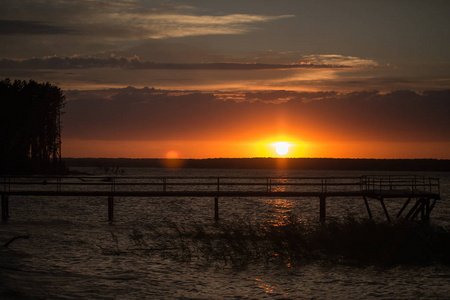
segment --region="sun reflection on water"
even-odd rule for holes
[[[259,288],[265,292],[265,293],[270,295],[269,297],[283,298],[283,299],[287,298],[291,298],[291,295],[287,292],[283,291],[283,288],[270,283],[264,280],[259,278],[255,278],[255,283],[258,287]]]
[[[263,289],[267,294],[273,294],[276,287],[266,282],[265,282],[261,279],[255,278],[255,280],[257,283],[259,288]]]
[[[292,212],[295,206],[294,200],[282,199],[267,199],[265,203],[269,206],[268,213],[268,224],[275,226],[282,226],[288,224],[291,220],[292,216]]]

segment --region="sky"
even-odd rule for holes
[[[51,82],[63,90],[67,99],[63,117],[62,154],[67,157],[192,158],[246,157],[425,158],[450,159],[450,0],[340,0],[226,0],[156,1],[124,0],[4,0],[0,12],[0,78],[5,78]],[[288,148],[287,154],[277,153],[276,142],[285,142]]]

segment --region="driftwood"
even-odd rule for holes
[[[3,246],[7,248],[9,245],[10,244],[14,241],[18,239],[28,239],[31,237],[28,235],[22,235],[20,236],[16,236],[12,238],[6,243]]]

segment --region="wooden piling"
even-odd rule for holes
[[[434,199],[432,203],[429,205],[427,213],[427,218],[429,222],[431,212],[433,209],[436,203],[436,199]]]
[[[421,203],[421,199],[417,199],[419,200],[416,200],[416,202],[410,210],[406,216],[405,219],[411,219],[409,218],[414,219],[410,217],[414,214],[418,207]]]
[[[425,214],[422,218],[422,221],[427,222],[429,222],[430,212],[430,199],[428,198],[426,198],[425,207]]]
[[[422,201],[421,210],[421,221],[424,221],[425,217],[425,209],[427,202],[425,197]]]
[[[420,212],[421,214],[421,219],[423,219],[424,212],[423,212],[425,204],[425,198],[420,198],[418,201],[419,205],[418,206],[412,215],[411,214],[411,219],[414,220]]]
[[[218,222],[219,220],[219,214],[218,199],[220,198],[216,197],[214,199],[214,218],[215,222]]]
[[[108,196],[108,221],[111,222],[113,221],[114,213],[114,197],[112,196]]]
[[[372,219],[372,215],[367,199],[365,195],[364,197],[363,197],[366,208],[368,212],[369,218]]]
[[[392,222],[391,221],[389,214],[385,205],[384,200],[383,198],[380,198],[380,202],[382,206],[384,212],[388,222]]]
[[[409,197],[402,207],[398,213],[396,217],[399,218],[403,212],[410,202],[412,198],[410,197]]]
[[[326,198],[325,196],[321,196],[320,199],[320,222],[324,223],[326,220]]]
[[[7,195],[2,195],[1,199],[2,213],[2,221],[7,221],[9,217],[9,196]]]

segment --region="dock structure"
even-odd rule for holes
[[[58,197],[76,196],[83,197],[105,197],[108,202],[108,221],[114,221],[114,198],[119,197],[208,197],[214,199],[214,220],[219,222],[219,198],[236,197],[248,198],[252,197],[265,198],[319,198],[319,218],[321,222],[326,222],[326,206],[327,198],[346,197],[363,199],[369,218],[373,218],[368,199],[375,199],[379,201],[387,220],[391,222],[391,216],[384,203],[385,199],[396,199],[405,201],[402,207],[396,214],[396,218],[415,219],[420,215],[421,220],[428,221],[437,200],[440,200],[440,183],[438,178],[409,175],[398,176],[367,175],[358,177],[142,177],[120,176],[44,176],[16,177],[0,177],[4,188],[0,191],[1,201],[2,220],[6,221],[9,217],[9,201],[11,197],[21,196]]]

